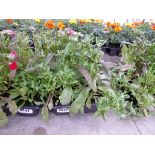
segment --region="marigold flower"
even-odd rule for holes
[[[114,29],[115,32],[121,32],[122,30],[123,29],[119,26],[116,26]]]
[[[17,70],[17,65],[16,61],[12,61],[14,62],[9,63],[9,69],[10,71]]]
[[[127,23],[124,25],[130,28],[135,28],[137,27],[133,24],[131,23]]]
[[[86,23],[85,19],[80,19],[79,22],[81,25],[85,24]]]
[[[132,24],[134,28],[135,28],[145,23],[142,21],[138,22],[133,22],[133,24]]]
[[[55,26],[54,22],[52,21],[54,20],[49,20],[45,22],[45,27],[49,29],[53,29]]]
[[[39,19],[35,19],[36,24],[37,23],[40,23],[42,21]]]
[[[61,30],[65,28],[65,26],[63,22],[61,21],[59,21],[57,25],[57,27]]]
[[[85,23],[92,23],[92,20],[90,19],[85,19]]]
[[[77,24],[77,20],[75,19],[70,19],[69,22],[69,24]]]
[[[6,19],[6,21],[8,24],[12,24],[13,23],[13,19]]]
[[[111,22],[106,22],[107,27],[109,27],[113,24]]]
[[[111,26],[112,28],[119,27],[120,27],[120,24],[116,22],[112,23]]]
[[[155,31],[155,24],[152,24],[151,27],[151,29]]]
[[[103,20],[97,19],[95,19],[94,22],[100,24],[104,23],[103,22]]]

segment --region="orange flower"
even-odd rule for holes
[[[115,32],[121,32],[122,30],[123,29],[119,26],[116,26],[114,29]]]
[[[151,27],[151,29],[155,31],[155,24],[152,24]]]
[[[8,24],[12,24],[13,23],[13,19],[6,19],[6,21]]]
[[[109,27],[113,24],[111,22],[106,22],[107,27]]]
[[[81,25],[86,23],[85,19],[80,19],[79,22]]]
[[[132,24],[134,28],[135,28],[145,23],[142,21],[138,22],[133,22],[133,24]]]
[[[55,26],[54,22],[52,21],[54,20],[49,20],[45,22],[45,27],[51,29],[53,29]]]
[[[61,21],[59,21],[57,25],[57,27],[61,30],[65,28],[65,26],[63,22]]]
[[[111,24],[112,29],[113,28],[118,27],[120,27],[120,24],[115,22]]]

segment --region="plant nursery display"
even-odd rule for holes
[[[0,20],[0,127],[4,126],[9,122],[8,115],[15,115],[36,116],[40,110],[44,120],[48,122],[49,112],[53,112],[57,114],[68,114],[73,115],[90,112],[95,112],[95,115],[104,117],[109,110],[115,110],[121,117],[146,116],[154,112],[155,100],[155,61],[155,24],[152,22],[139,21],[121,24],[117,22],[105,22],[99,19],[51,19],[47,20],[41,19],[28,20],[10,19]],[[122,56],[122,61],[111,67],[105,66],[103,62],[104,52],[108,53],[112,56]]]

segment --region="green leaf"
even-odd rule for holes
[[[62,105],[66,105],[70,104],[70,103],[72,99],[73,93],[72,88],[64,88],[61,95],[59,97],[60,102]]]
[[[85,67],[80,67],[79,70],[80,72],[84,77],[87,81],[90,88],[95,92],[97,91],[96,82],[97,78],[96,78],[93,80],[87,69],[83,68]]]
[[[0,127],[3,127],[7,125],[8,121],[8,119],[6,115],[0,107]]]
[[[13,101],[9,103],[8,104],[9,110],[14,116],[17,112],[18,108],[15,102]]]
[[[40,105],[45,104],[43,102],[35,101],[34,100],[35,105]]]
[[[45,105],[42,109],[42,112],[41,112],[43,120],[47,122],[49,117],[49,114],[48,109]]]
[[[29,88],[25,87],[23,88],[22,88],[19,90],[21,94],[21,95],[25,95],[28,91],[28,89]]]
[[[14,116],[17,112],[18,108],[15,102],[16,101],[13,101],[9,98],[4,97],[0,97],[1,99],[7,103],[8,103],[10,113],[11,112]]]
[[[91,108],[91,100],[93,95],[91,94],[88,98],[86,102],[86,108],[87,106],[90,110]]]
[[[70,112],[72,114],[78,114],[79,112],[80,110],[81,112],[81,107],[83,107],[85,103],[89,93],[90,89],[88,86],[87,88],[83,88],[79,95],[78,96],[72,104],[71,103]]]
[[[3,106],[7,103],[5,101],[1,100],[0,101],[0,106]]]
[[[51,97],[48,104],[48,109],[51,110],[52,110],[53,106],[53,97]]]

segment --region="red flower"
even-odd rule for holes
[[[9,68],[11,71],[16,70],[17,70],[17,65],[16,61],[12,61],[14,62],[9,63]]]

